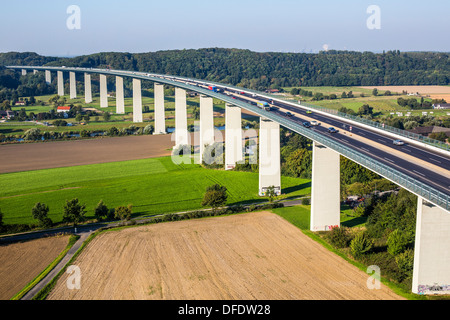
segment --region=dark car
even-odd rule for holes
[[[303,122],[303,126],[307,128],[309,128],[311,126],[309,122]]]
[[[329,133],[337,133],[338,131],[333,127],[329,127],[328,130]]]
[[[289,117],[293,116],[292,115],[292,113],[288,112],[286,112],[285,115]]]

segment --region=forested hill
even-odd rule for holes
[[[261,53],[238,49],[209,48],[194,50],[175,50],[133,54],[125,53],[107,52],[71,58],[42,57],[32,53],[8,53],[0,54],[0,65],[14,64],[41,65],[47,64],[55,66],[60,65],[86,67],[108,67],[115,69],[143,71],[184,76],[227,83],[260,90],[270,87],[287,86],[333,86],[386,85],[450,85],[450,54],[431,52],[407,52],[391,51],[384,53],[336,51],[321,52],[317,54],[268,52]]]

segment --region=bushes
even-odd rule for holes
[[[356,258],[357,258],[368,252],[372,249],[373,244],[373,240],[368,237],[366,233],[367,232],[359,232],[355,237],[350,243],[350,247],[352,255]]]
[[[348,246],[351,240],[351,236],[350,236],[348,228],[344,227],[340,227],[334,228],[328,233],[327,237],[331,244],[337,248],[344,248]]]
[[[406,236],[401,233],[399,229],[395,229],[389,236],[387,242],[387,249],[390,254],[394,256],[395,256],[405,251],[409,242]]]
[[[414,261],[414,251],[410,249],[409,249],[399,254],[395,259],[397,265],[399,269],[401,274],[400,273],[401,280],[405,279],[409,279],[412,278],[413,269]]]

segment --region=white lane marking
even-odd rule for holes
[[[395,161],[391,159],[384,157],[384,159],[393,163],[395,163]]]
[[[361,149],[366,151],[369,152],[371,151],[363,147],[361,147]]]
[[[413,170],[414,172],[420,175],[425,177],[426,176],[422,173],[415,170]]]
[[[441,161],[431,158],[429,158],[429,159],[439,163],[441,163]]]

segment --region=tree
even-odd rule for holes
[[[369,115],[373,114],[373,107],[371,107],[367,104],[362,105],[359,109],[358,112],[361,115]]]
[[[269,202],[272,203],[274,198],[276,198],[277,195],[275,191],[275,187],[272,185],[273,186],[269,186],[266,190],[266,195],[269,199]]]
[[[111,114],[110,113],[105,111],[103,114],[103,118],[105,122],[111,121],[110,120],[111,118]]]
[[[45,227],[50,227],[53,223],[51,219],[47,216],[49,211],[49,207],[46,205],[42,203],[38,202],[39,203],[36,203],[31,212],[34,219],[38,219],[40,226]]]
[[[369,238],[366,233],[367,232],[359,232],[355,237],[350,243],[350,247],[352,255],[356,258],[360,257],[361,256],[367,252],[370,251],[373,245],[373,240],[369,239]]]
[[[71,200],[66,200],[66,202],[64,206],[63,221],[64,222],[73,223],[74,227],[75,226],[79,223],[85,220],[85,212],[86,214],[85,208],[86,206],[79,203],[79,199],[75,198]]]
[[[83,117],[79,112],[75,117],[75,121],[80,122],[83,118]]]
[[[196,106],[194,106],[192,113],[192,117],[196,120],[200,119],[200,108]]]
[[[130,219],[132,212],[132,204],[127,205],[129,206],[120,206],[116,208],[115,209],[115,218],[118,218],[123,221],[127,221]]]
[[[95,217],[99,220],[101,220],[107,217],[109,213],[110,210],[108,208],[104,203],[103,200],[100,200],[100,201],[97,205],[94,211]]]
[[[408,279],[412,277],[414,264],[414,251],[410,249],[407,249],[407,250],[402,253],[401,253],[395,257],[395,260],[398,267],[401,273],[402,277]]]
[[[219,184],[215,184],[208,187],[207,188],[202,202],[202,206],[207,206],[212,207],[212,208],[215,213],[216,208],[222,206],[226,203],[227,199],[227,188],[224,186],[220,186]]]
[[[372,92],[373,97],[374,96],[378,96],[378,89],[376,88],[374,88]]]
[[[408,240],[402,233],[399,229],[395,229],[389,236],[387,242],[387,250],[391,255],[395,256],[405,251],[407,247],[408,243]]]

